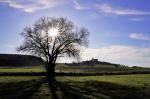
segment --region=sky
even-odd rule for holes
[[[93,57],[98,59],[101,61],[105,61],[115,63],[123,64],[131,66],[143,66],[150,67],[150,0],[0,0],[0,53],[17,53],[15,50],[16,47],[23,43],[23,37],[20,36],[20,34],[26,26],[30,26],[36,21],[40,18],[44,16],[55,17],[63,17],[67,18],[72,21],[76,25],[80,27],[84,27],[88,29],[90,33],[89,40],[89,44],[88,48],[82,50],[81,56],[81,60],[89,60]],[[69,61],[69,59],[61,59],[65,62]]]

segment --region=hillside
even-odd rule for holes
[[[76,63],[75,62],[71,63],[61,64],[57,64],[56,68],[57,72],[67,72],[82,73],[93,73],[108,72],[128,72],[126,71],[130,72],[137,71],[135,72],[142,71],[150,71],[150,68],[146,67],[148,68],[144,67],[139,67],[135,66],[131,67],[124,65],[118,64],[107,62],[99,61],[98,59],[94,59],[92,58],[91,60],[83,61]]]
[[[0,66],[20,66],[18,67],[25,66],[36,66],[42,64],[42,60],[40,58],[33,56],[29,55],[25,55],[13,54],[0,54]]]
[[[105,66],[106,64],[107,67],[111,66],[109,67],[120,68],[125,68],[129,66],[118,64],[108,62],[100,61],[97,59],[92,58],[91,60],[83,61],[79,62],[75,63],[77,62],[69,63],[67,64],[66,62],[66,65],[71,66],[97,66],[97,65],[101,66]]]

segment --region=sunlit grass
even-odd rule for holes
[[[45,71],[45,69],[41,67],[11,67],[13,68],[9,67],[2,67],[1,69],[0,67],[0,72],[41,72]]]
[[[60,64],[56,66],[56,72],[65,72],[80,73],[92,73],[107,72],[113,72],[118,71],[116,72],[120,71],[118,72],[123,71],[128,71],[141,70],[139,71],[144,70],[150,70],[150,68],[139,68],[123,67],[117,67],[110,65],[104,65],[88,66],[69,66],[62,64]],[[2,67],[0,68],[0,72],[41,72],[45,71],[45,70],[44,66],[31,66],[33,67],[27,66],[29,67]]]
[[[80,76],[76,77],[72,76],[56,77],[57,82],[57,86],[56,95],[57,95],[59,99],[149,99],[150,97],[150,74],[142,74],[140,75],[125,75],[105,76]],[[43,77],[32,77],[18,76],[20,77],[12,76],[1,76],[0,79],[0,99],[51,99],[52,94],[49,88],[48,83],[44,82],[42,82]]]

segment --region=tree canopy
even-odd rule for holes
[[[40,57],[48,64],[54,64],[55,66],[56,61],[59,56],[65,56],[74,57],[78,59],[80,55],[80,48],[83,46],[87,46],[88,44],[88,37],[89,33],[87,29],[82,27],[83,28],[78,28],[72,22],[65,18],[61,17],[57,18],[53,17],[42,17],[37,21],[30,27],[26,27],[24,30],[21,34],[24,38],[24,42],[23,45],[19,46],[17,49],[17,51],[26,52]]]

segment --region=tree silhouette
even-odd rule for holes
[[[23,44],[17,48],[17,51],[26,52],[36,56],[41,57],[46,65],[45,65],[47,73],[49,78],[53,78],[55,75],[55,70],[56,60],[61,56],[66,56],[73,57],[77,59],[81,58],[80,57],[80,48],[83,46],[87,46],[88,44],[88,37],[89,33],[87,29],[83,28],[77,28],[72,22],[65,18],[59,17],[61,18],[49,17],[42,17],[33,25],[30,27],[26,27],[22,33],[21,34],[24,38],[25,40]]]

